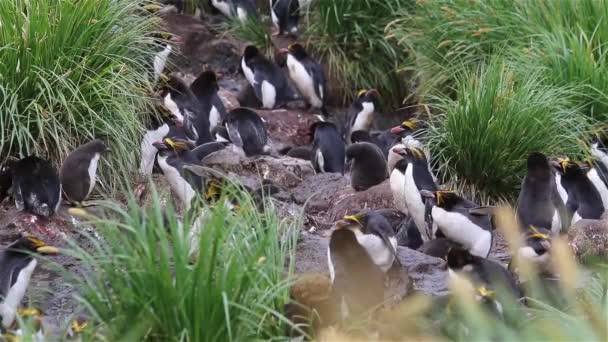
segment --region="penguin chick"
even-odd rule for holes
[[[425,200],[431,203],[431,211],[429,217],[431,221],[426,223],[432,227],[436,226],[442,232],[444,236],[461,245],[473,255],[485,258],[488,257],[492,244],[493,238],[492,231],[491,208],[485,207],[481,207],[476,204],[461,197],[453,191],[437,190],[433,192],[422,190],[421,193]],[[433,237],[435,232],[429,233]]]
[[[273,109],[290,101],[298,99],[290,87],[286,77],[278,66],[270,61],[264,56],[259,51],[255,46],[250,45],[245,48],[244,54],[241,60],[241,68],[247,80],[252,87],[256,96],[260,101],[264,109]]]
[[[242,150],[243,154],[248,157],[254,156],[270,152],[270,146],[268,146],[268,139],[265,124],[256,112],[243,107],[234,109],[227,114],[225,125],[231,142],[237,147]]]
[[[458,247],[452,247],[449,251],[446,258],[449,276],[452,277],[464,276],[478,286],[483,286],[494,289],[507,291],[513,298],[517,299],[521,298],[522,294],[512,273],[504,267],[496,262],[491,260],[470,254],[466,249]]]
[[[226,119],[226,110],[222,101],[218,95],[219,87],[217,83],[217,75],[212,71],[205,71],[191,84],[190,88],[199,101],[202,115],[204,116],[200,119],[206,119],[211,133],[215,127],[219,126]]]
[[[311,126],[311,130],[313,133],[313,138],[312,149],[310,155],[310,159],[316,172],[320,173],[324,172],[344,174],[345,150],[345,145],[339,133],[337,128],[333,123],[327,122],[316,122]]]
[[[351,133],[351,138],[350,136],[351,143],[364,142],[368,142],[374,144],[380,148],[384,155],[384,156],[388,158],[390,150],[399,140],[388,130],[382,131],[374,131],[370,132],[362,130],[358,130]]]
[[[566,158],[551,162],[556,169],[556,173],[561,176],[561,185],[567,193],[566,208],[569,214],[572,218],[570,224],[574,224],[581,219],[599,219],[604,212],[604,208],[601,197],[599,193],[580,165]]]
[[[338,221],[336,224],[337,229],[346,228],[354,232],[359,244],[364,247],[374,263],[385,273],[391,268],[395,260],[400,264],[396,251],[397,247],[397,242],[394,230],[390,224],[384,216],[372,210],[363,210],[353,215],[345,216],[343,221]]]
[[[328,263],[332,285],[332,297],[337,308],[338,316],[345,320],[368,312],[383,302],[384,298],[384,274],[372,260],[366,251],[358,242],[354,232],[349,229],[337,229],[331,234],[328,251]]]
[[[327,116],[329,115],[325,107],[325,103],[326,79],[324,71],[321,65],[312,58],[306,51],[302,45],[296,43],[289,45],[288,49],[283,49],[280,51],[286,55],[286,63],[289,77],[295,85],[297,89],[304,98],[309,103],[311,107],[320,109],[323,115]],[[297,0],[282,0],[297,3]]]
[[[426,190],[433,192],[439,190],[429,170],[428,163],[424,152],[420,149],[413,147],[411,148],[393,148],[392,151],[405,158],[407,162],[407,166],[402,166],[405,168],[404,181],[404,190],[403,195],[400,192],[399,196],[405,196],[405,203],[410,216],[413,218],[423,240],[427,241],[433,238],[430,233],[426,228],[427,224],[425,216],[426,206],[420,191]],[[436,231],[436,226],[434,226],[432,231]]]
[[[95,185],[97,177],[97,169],[99,160],[102,154],[110,151],[103,141],[96,139],[79,147],[70,153],[64,161],[60,170],[60,179],[65,196],[68,201],[81,205],[90,195]]]
[[[536,266],[537,270],[541,272],[545,272],[549,271],[550,263],[550,254],[552,245],[551,240],[551,231],[547,229],[530,226],[527,232],[522,235],[523,242],[509,265],[509,270],[515,270],[516,263],[524,262],[528,262]]]
[[[369,131],[371,127],[376,109],[379,96],[378,90],[374,89],[366,90],[364,89],[359,92],[358,96],[351,105],[348,111],[346,125],[344,130],[347,143],[351,144],[351,133],[357,131]]]
[[[59,250],[54,247],[46,245],[43,241],[29,235],[20,238],[8,246],[3,250],[0,251],[0,323],[3,328],[8,329],[14,322],[18,307],[24,296],[30,281],[31,276],[38,263],[31,253],[46,254],[56,254]]]
[[[363,142],[350,145],[346,150],[347,163],[352,160],[351,173],[351,185],[355,191],[362,191],[381,183],[388,177],[386,164],[386,160],[380,149],[373,144]]]
[[[560,197],[549,162],[546,156],[538,152],[533,152],[528,156],[527,163],[527,173],[523,180],[518,200],[518,204],[516,212],[520,227],[524,232],[529,226],[542,227],[550,227],[554,234],[558,233],[561,229],[567,229],[569,219],[566,210],[564,203]]]
[[[39,158],[35,156],[29,156],[11,164],[12,190],[17,209],[20,211],[24,210],[36,215],[48,217],[52,216],[57,210],[61,202],[61,185],[57,170],[50,161]]]

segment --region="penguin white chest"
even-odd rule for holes
[[[219,112],[216,107],[212,105],[209,115],[209,126],[210,132],[217,126],[218,126],[221,120],[221,118]]]
[[[246,22],[247,18],[247,11],[243,8],[241,7],[237,7],[236,12],[238,17],[241,22]]]
[[[395,168],[391,173],[390,178],[390,186],[393,196],[394,201],[396,208],[407,216],[409,212],[405,198],[406,198],[405,190],[406,191],[405,179],[405,175]]]
[[[276,101],[276,89],[273,84],[265,80],[263,80],[261,85],[262,101],[263,107],[267,109],[272,109],[275,107]]]
[[[558,193],[564,204],[566,204],[568,200],[568,196],[567,192],[563,186],[561,182],[561,176],[559,173],[555,173],[555,180]]]
[[[428,242],[431,238],[428,233],[426,228],[426,224],[424,216],[425,210],[425,206],[422,200],[420,192],[416,185],[413,175],[413,165],[409,163],[406,169],[404,180],[405,186],[405,202],[410,214],[413,218],[420,233],[423,240]]]
[[[272,22],[278,29],[279,25],[279,20],[277,15],[275,12],[274,7],[272,4],[272,0],[269,0],[270,4],[271,14]]]
[[[158,161],[159,165],[171,187],[171,188],[177,195],[185,208],[189,208],[191,203],[192,198],[195,196],[195,191],[187,181],[183,178],[178,170],[172,166],[167,163],[167,156],[159,156]]]
[[[463,245],[471,254],[486,258],[489,253],[491,246],[492,238],[491,233],[471,221],[467,216],[460,213],[447,211],[440,207],[434,206],[432,210],[432,215],[434,222],[444,235],[450,239]]]
[[[309,74],[304,65],[291,55],[291,54],[287,54],[287,64],[289,72],[289,76],[296,86],[298,90],[307,100],[313,107],[318,108],[322,107],[322,101],[316,93],[314,87],[314,82],[311,74]]]
[[[184,121],[184,117],[181,112],[177,104],[172,98],[171,94],[169,92],[165,97],[163,102],[165,106],[169,111],[177,120],[178,122],[183,123]]]
[[[87,197],[90,195],[95,185],[96,181],[96,175],[98,164],[98,162],[100,158],[100,154],[96,153],[91,160],[89,166],[88,165],[89,184],[89,188],[87,193]]]
[[[231,17],[232,15],[231,11],[231,7],[228,1],[218,0],[212,0],[211,2],[213,6],[214,7],[218,10],[224,15],[228,17]]]
[[[253,86],[255,85],[255,78],[253,70],[247,65],[244,58],[242,58],[241,63],[241,67],[246,78],[249,83]]]
[[[140,147],[141,151],[141,160],[139,172],[142,176],[147,176],[151,175],[153,170],[155,157],[158,151],[158,149],[152,145],[154,142],[162,140],[169,132],[169,126],[166,124],[164,124],[155,130],[150,130],[145,134]]]
[[[603,206],[605,211],[608,207],[608,188],[604,182],[601,179],[598,173],[596,168],[593,168],[588,171],[587,175],[589,179],[597,190],[601,197]]]
[[[365,249],[372,260],[383,272],[387,272],[393,264],[395,257],[391,252],[389,248],[380,237],[373,234],[365,234],[356,230],[355,235],[359,244]],[[395,250],[397,247],[397,242],[395,237],[389,237],[389,240]]]
[[[3,302],[0,303],[0,317],[2,320],[2,328],[8,329],[13,324],[15,317],[17,308],[24,296],[30,281],[31,276],[37,265],[37,261],[33,258],[27,266],[20,271],[16,281],[12,287],[8,291]]]
[[[362,105],[363,109],[357,114],[355,121],[351,129],[351,133],[352,132],[360,130],[368,131],[371,125],[375,108],[374,104],[370,102],[363,102]]]
[[[163,51],[162,51],[155,55],[153,63],[154,71],[154,83],[157,83],[165,67],[168,57],[172,50],[172,49],[171,45],[167,44]]]
[[[317,149],[316,152],[315,156],[318,167],[321,172],[326,172],[324,166],[324,158],[321,149]]]
[[[591,147],[591,154],[597,158],[608,168],[608,154],[607,154],[601,150],[599,148],[597,143],[593,143]]]

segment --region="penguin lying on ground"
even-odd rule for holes
[[[10,328],[14,323],[17,310],[24,296],[30,281],[31,276],[38,263],[31,253],[46,254],[55,254],[58,252],[57,248],[51,246],[47,246],[44,242],[32,236],[28,235],[20,238],[2,250],[0,250],[0,322],[2,327],[6,329]]]
[[[289,77],[295,85],[297,89],[312,108],[320,109],[323,115],[328,116],[329,114],[326,109],[325,105],[326,91],[326,79],[323,67],[308,54],[302,45],[295,43],[288,46],[288,49],[281,49],[281,53],[286,54],[286,63]],[[282,0],[287,1],[297,2],[297,0]]]
[[[384,216],[371,210],[363,210],[353,215],[345,216],[343,220],[336,223],[336,229],[349,229],[354,232],[359,244],[364,247],[374,263],[385,273],[390,269],[395,261],[400,264],[396,251],[397,247],[397,242],[393,228]]]
[[[352,161],[351,168],[351,185],[355,191],[363,191],[375,185],[382,183],[388,176],[386,160],[380,149],[376,145],[364,142],[350,145],[346,150],[347,163]]]
[[[83,202],[88,199],[96,183],[98,162],[102,154],[111,151],[101,140],[96,139],[79,147],[70,153],[64,161],[60,170],[60,179],[63,191],[67,200],[76,205],[82,206]]]
[[[530,226],[539,227],[551,227],[552,232],[556,234],[562,230],[569,228],[569,221],[565,206],[560,197],[548,159],[542,153],[534,152],[528,156],[527,163],[527,173],[522,182],[521,190],[519,195],[516,213],[522,231],[526,231]]]
[[[599,193],[585,172],[577,163],[573,162],[566,158],[551,162],[556,169],[556,174],[561,177],[558,187],[561,185],[566,192],[567,196],[565,200],[566,208],[569,214],[572,218],[570,224],[574,224],[581,219],[599,219],[604,212],[604,208],[601,197]]]
[[[278,66],[270,61],[264,56],[259,51],[255,46],[249,44],[245,49],[241,62],[241,68],[247,80],[252,87],[256,96],[260,101],[264,109],[273,109],[290,101],[299,99],[290,87],[286,77]]]
[[[380,268],[374,263],[366,251],[358,242],[354,232],[349,229],[337,229],[331,234],[328,250],[328,264],[330,276],[332,283],[332,296],[339,316],[344,320],[369,312],[384,301],[384,275]]]
[[[425,190],[420,191],[425,201],[426,206],[427,226],[434,230],[435,225],[442,233],[446,237],[459,244],[473,255],[485,258],[489,255],[492,246],[493,236],[492,231],[491,208],[478,206],[478,205],[459,196],[453,191],[437,190],[433,192]],[[435,236],[435,231],[430,231],[429,236]]]
[[[310,127],[313,134],[313,138],[312,149],[309,157],[316,172],[320,173],[322,172],[339,173],[344,174],[345,154],[345,145],[337,128],[333,123],[325,122],[316,122]]]
[[[351,133],[357,131],[369,131],[371,127],[376,109],[379,95],[378,91],[374,89],[366,90],[364,89],[359,92],[358,96],[351,105],[348,111],[346,123],[344,130],[345,139],[349,145],[351,142]]]
[[[302,8],[302,4],[300,3],[306,0],[270,0],[270,6],[272,22],[278,30],[277,36],[286,33],[297,38],[298,32],[298,24],[300,13],[300,8]]]
[[[34,156],[29,156],[18,161],[10,163],[9,167],[11,171],[12,185],[12,193],[15,200],[16,208],[20,211],[24,210],[33,214],[48,217],[52,216],[60,206],[61,200],[61,183],[56,169],[50,161]]]
[[[227,115],[225,122],[225,127],[230,140],[239,150],[243,154],[248,157],[269,153],[271,149],[268,143],[268,139],[265,124],[258,114],[249,109],[240,107],[232,110]]]
[[[407,166],[405,166],[405,177],[403,181],[405,185],[405,192],[404,190],[405,201],[410,216],[412,216],[423,240],[427,241],[434,238],[427,229],[427,225],[425,217],[425,204],[421,192],[424,190],[432,192],[437,191],[438,188],[429,170],[428,163],[424,152],[420,149],[414,148],[393,148],[392,151],[404,157],[407,162]],[[436,225],[432,230],[436,232]]]
[[[225,16],[230,18],[234,17],[238,18],[242,22],[246,22],[249,18],[253,18],[257,17],[257,12],[255,3],[251,0],[209,0],[210,4],[213,8],[217,10]]]
[[[212,71],[205,71],[191,84],[190,88],[200,103],[200,109],[204,119],[205,117],[208,121],[208,126],[211,133],[215,127],[219,126],[226,117],[226,109],[222,101],[218,95],[219,87],[217,83],[217,75]]]

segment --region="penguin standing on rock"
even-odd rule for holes
[[[28,235],[20,238],[4,249],[0,251],[0,319],[1,327],[8,329],[13,325],[18,308],[24,296],[30,281],[32,275],[37,265],[37,260],[33,257],[31,253],[46,254],[56,254],[59,250],[54,247],[48,246],[42,241],[32,236]]]
[[[366,90],[364,89],[359,92],[358,96],[349,108],[347,117],[346,126],[344,130],[347,143],[351,144],[351,133],[357,131],[369,131],[371,127],[376,109],[379,95],[378,91],[374,89]]]
[[[191,84],[190,88],[199,101],[201,110],[204,118],[207,118],[208,122],[208,126],[211,133],[215,127],[220,126],[226,116],[226,110],[222,101],[218,95],[219,87],[217,83],[217,77],[215,72],[211,71],[205,71]]]
[[[303,46],[297,43],[289,45],[288,49],[283,49],[280,51],[286,55],[286,62],[289,77],[293,82],[298,90],[310,105],[311,107],[320,109],[323,115],[327,116],[329,115],[325,107],[325,103],[326,79],[324,71],[321,65],[310,57]],[[296,0],[286,0],[298,3]]]
[[[101,140],[96,139],[79,147],[70,153],[64,161],[60,170],[60,179],[65,196],[67,200],[80,206],[87,200],[93,189],[96,184],[98,163],[101,155],[111,150]]]
[[[372,210],[365,210],[350,216],[345,216],[343,221],[339,221],[336,225],[338,229],[345,228],[352,230],[354,232],[359,244],[363,246],[375,264],[385,273],[392,267],[395,260],[400,264],[396,251],[397,247],[397,241],[393,228],[384,216]]]
[[[349,229],[337,229],[331,234],[328,251],[328,264],[332,286],[332,297],[339,312],[338,316],[345,319],[365,313],[379,305],[384,301],[384,274],[372,260],[365,249],[358,242],[354,232]]]
[[[549,161],[546,156],[538,152],[533,152],[528,156],[527,163],[527,173],[522,182],[521,190],[519,195],[516,213],[522,231],[526,231],[530,226],[539,227],[551,227],[552,233],[557,234],[560,230],[569,228],[569,221],[565,206],[560,197],[554,178]]]
[[[393,148],[393,152],[398,154],[407,160],[407,166],[403,166],[405,169],[404,183],[405,189],[403,193],[405,197],[405,201],[409,214],[413,218],[423,240],[423,241],[430,241],[433,237],[427,229],[426,214],[426,206],[421,192],[425,190],[433,192],[439,190],[428,167],[428,162],[424,153],[422,150],[414,147],[407,148]],[[431,230],[436,232],[436,226]]]
[[[482,207],[459,196],[453,191],[438,190],[433,192],[422,190],[421,193],[425,200],[427,208],[426,212],[427,220],[427,226],[433,227],[436,226],[442,233],[446,237],[453,241],[458,243],[466,249],[473,255],[485,258],[489,255],[493,239],[492,231],[491,208],[486,207]],[[429,235],[434,236],[436,232],[429,232]]]
[[[573,162],[566,158],[556,161],[552,161],[557,173],[561,176],[561,184],[567,193],[566,208],[572,217],[570,224],[574,224],[581,219],[599,219],[603,213],[605,209],[603,205],[601,196],[583,169],[577,163]]]
[[[264,56],[259,51],[255,46],[249,45],[245,50],[241,62],[241,68],[247,80],[252,87],[256,96],[260,101],[264,109],[273,109],[290,101],[299,99],[290,87],[287,79],[280,68],[275,64],[271,62]]]
[[[310,155],[310,159],[316,172],[323,172],[344,173],[345,153],[345,146],[336,126],[332,123],[326,122],[317,122],[312,125],[311,130],[313,133],[313,139],[312,150]]]
[[[24,210],[36,215],[47,217],[51,216],[56,212],[60,205],[61,201],[61,183],[56,169],[50,161],[34,156],[29,156],[16,162],[10,164],[12,183],[12,192],[15,199],[15,203],[18,210]]]
[[[270,147],[268,144],[268,139],[265,124],[257,113],[249,109],[240,107],[232,110],[227,115],[225,126],[231,142],[247,157],[254,156],[270,152]]]
[[[388,176],[386,160],[381,150],[376,145],[369,143],[363,142],[350,145],[346,150],[347,163],[352,161],[351,168],[351,185],[355,191],[363,191],[375,185],[382,183]]]

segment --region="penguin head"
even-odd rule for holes
[[[358,92],[357,100],[355,101],[359,103],[362,105],[366,103],[369,103],[376,107],[380,96],[379,92],[375,89],[363,89]]]
[[[216,73],[212,70],[208,70],[201,73],[190,86],[191,91],[195,94],[201,94],[201,95],[215,92],[219,91],[219,87],[217,82],[218,78]]]
[[[409,147],[403,148],[397,147],[399,148],[393,148],[392,151],[405,158],[408,162],[413,163],[423,161],[421,162],[426,162],[426,156],[424,152],[422,149],[415,147]]]
[[[297,43],[293,43],[288,46],[287,52],[293,56],[298,60],[301,60],[307,57],[307,53],[305,49],[301,44]]]
[[[558,173],[564,177],[571,178],[586,177],[585,173],[579,164],[571,160],[567,157],[559,157],[551,160],[551,164]]]
[[[547,229],[530,226],[528,231],[524,234],[525,243],[520,247],[519,256],[527,259],[533,262],[541,262],[540,258],[545,258],[550,252],[552,246],[551,239],[551,231]]]
[[[394,127],[391,129],[391,133],[398,136],[403,137],[408,134],[414,131],[423,127],[423,122],[415,118],[411,118],[407,120],[406,120],[401,123],[401,125]]]
[[[365,209],[351,215],[345,215],[342,219],[348,223],[350,227],[357,226],[364,227],[367,223],[369,218],[372,211],[369,209]]]
[[[552,177],[551,171],[548,158],[543,154],[539,152],[534,152],[529,154],[527,161],[527,178],[533,180],[544,180]]]
[[[257,47],[253,45],[247,45],[244,51],[243,58],[247,61],[256,57],[259,56],[259,51]]]
[[[457,203],[461,201],[461,197],[453,190],[439,190],[435,191],[421,190],[420,192],[425,202],[432,201],[435,206],[448,209]]]
[[[109,152],[112,150],[100,139],[96,139],[80,147],[80,149],[84,150],[84,151],[92,153],[100,153],[98,154]]]
[[[171,138],[167,137],[161,141],[153,143],[153,146],[157,148],[160,154],[164,156],[173,155],[180,155],[184,152],[190,150],[189,142],[185,139]]]
[[[350,137],[351,143],[366,142],[371,143],[372,141],[369,132],[364,130],[358,130],[353,132],[352,132]]]
[[[27,252],[31,252],[41,254],[57,254],[59,250],[55,247],[47,245],[45,242],[31,235],[28,234],[23,236],[8,246],[8,249],[15,251]]]
[[[594,131],[591,140],[592,148],[594,148],[605,153],[608,153],[608,126],[603,126]]]

